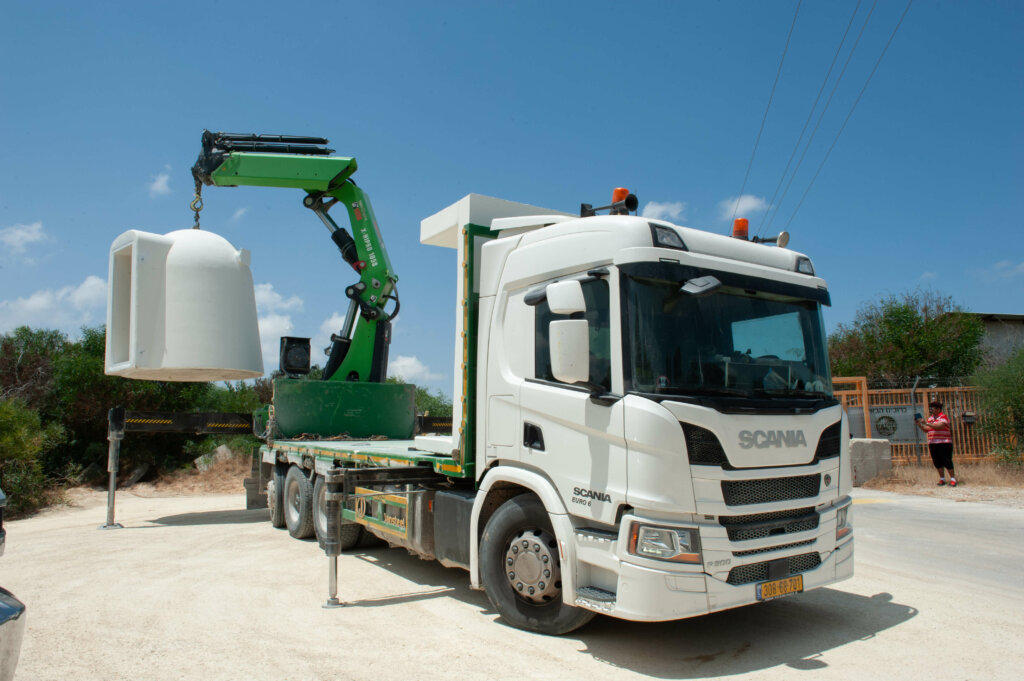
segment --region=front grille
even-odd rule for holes
[[[732,481],[721,481],[721,487],[725,503],[730,506],[738,506],[783,501],[814,497],[819,493],[821,473],[810,475],[752,480]]]
[[[727,583],[734,585],[738,585],[764,581],[768,580],[768,566],[771,561],[751,564],[735,567],[730,571]],[[795,575],[815,569],[820,565],[820,555],[815,552],[793,556],[782,560],[788,560],[788,575]]]
[[[819,523],[820,516],[815,512],[813,506],[804,508],[765,513],[735,516],[721,516],[719,520],[720,524],[726,527],[729,539],[733,541],[742,541],[789,534],[816,529]]]
[[[722,466],[728,463],[725,453],[717,437],[711,431],[701,427],[682,422],[689,461],[692,465],[705,465]]]
[[[733,552],[732,556],[741,557],[794,548],[807,545],[812,544],[817,540],[811,539],[805,541],[788,544],[767,547],[743,551]]]
[[[840,455],[841,431],[841,423],[837,422],[824,430],[821,435],[818,444],[815,455],[816,460],[834,458]]]

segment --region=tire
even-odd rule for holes
[[[312,485],[303,470],[293,464],[288,470],[285,480],[283,506],[286,526],[291,536],[298,539],[303,539],[312,536],[313,530]]]
[[[313,518],[315,534],[322,549],[326,535],[326,508],[325,501],[326,484],[323,477],[317,475],[313,489],[313,505],[314,511]],[[362,532],[362,527],[356,523],[343,522],[341,529],[341,547],[343,551],[352,549],[359,542]]]
[[[285,526],[284,505],[283,496],[285,484],[285,474],[282,466],[275,465],[270,479],[267,484],[267,499],[271,525],[276,528],[281,528]]]
[[[490,602],[508,624],[521,629],[552,635],[562,635],[583,626],[594,616],[594,612],[567,605],[563,602],[561,587],[559,552],[547,512],[540,500],[532,494],[524,494],[511,499],[498,508],[486,524],[480,543],[480,559],[481,577]]]

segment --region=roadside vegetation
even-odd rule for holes
[[[271,402],[272,380],[264,377],[251,382],[187,383],[130,380],[104,374],[105,328],[99,326],[83,328],[81,337],[73,340],[60,331],[22,327],[0,336],[0,486],[8,497],[7,514],[17,518],[61,499],[61,490],[76,484],[106,483],[107,411],[115,405],[138,411],[201,412],[234,412],[249,413]],[[199,436],[168,433],[159,434],[133,433],[121,443],[119,468],[123,475],[145,470],[145,480],[170,476],[179,482],[192,476],[193,460],[211,455],[221,445],[240,455],[248,455],[259,442],[254,436]],[[451,414],[451,404],[443,394],[416,387],[417,411],[429,410],[433,415]],[[320,378],[319,367],[315,367],[309,379]],[[235,467],[247,470],[248,460]],[[215,472],[227,466],[218,461]]]
[[[995,453],[998,460],[1003,464],[1021,469],[1024,462],[1024,347],[1009,357],[1005,364],[980,371],[973,378],[974,384],[982,388],[982,403],[986,416],[984,427],[989,434],[993,435],[999,445]]]
[[[933,291],[918,290],[863,303],[850,325],[841,324],[828,340],[832,376],[866,376],[872,383],[901,384],[910,385],[915,377],[942,377],[947,380],[967,379],[985,360],[981,344],[984,334],[983,324],[975,317],[968,315],[949,297]]]

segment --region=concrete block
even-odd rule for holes
[[[891,445],[889,441],[885,439],[851,438],[850,443],[852,468],[853,472],[853,485],[857,487],[861,486],[866,482],[879,475],[889,472],[892,468]]]

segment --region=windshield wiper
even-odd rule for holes
[[[717,388],[676,387],[672,388],[661,388],[657,394],[688,395],[722,395],[748,397],[751,395],[750,391],[730,388]]]
[[[759,391],[770,397],[803,397],[819,399],[830,397],[826,393],[799,389],[783,388],[778,389],[771,389]]]

